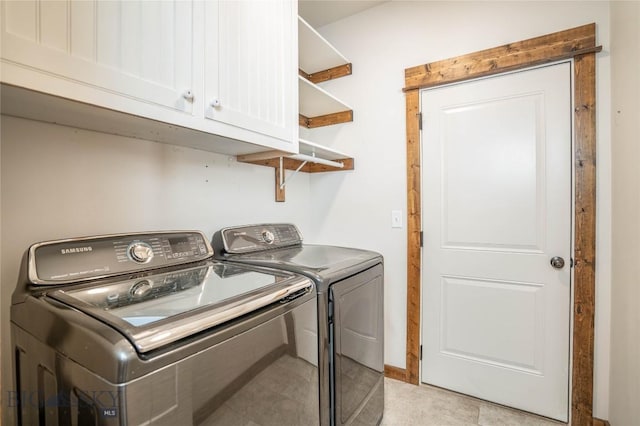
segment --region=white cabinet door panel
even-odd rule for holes
[[[206,70],[205,79],[207,104],[205,114],[208,118],[282,140],[293,145],[297,135],[297,59],[296,38],[297,10],[293,1],[223,1],[207,3],[206,9]]]
[[[43,46],[67,52],[69,37],[68,3],[61,1],[46,1],[40,3],[40,41]]]
[[[70,4],[70,18],[73,23],[70,29],[70,47],[69,52],[72,56],[90,61],[94,61],[95,55],[95,34],[94,30],[95,26],[95,14],[96,4],[92,1],[76,1]]]
[[[191,113],[193,104],[182,97],[184,91],[193,89],[193,9],[192,1],[91,1],[87,0],[59,1],[2,1],[2,59],[28,69],[125,96],[141,101]],[[36,81],[4,81],[49,93],[46,80]]]

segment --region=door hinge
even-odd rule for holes
[[[422,113],[420,112],[416,115],[418,116],[419,126],[419,130],[422,130],[423,126],[422,121],[423,120]]]
[[[424,346],[420,345],[419,354],[419,360],[421,361],[423,357],[423,347]]]
[[[423,231],[420,231],[419,237],[420,243],[420,247],[423,247]]]

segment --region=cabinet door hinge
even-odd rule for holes
[[[419,236],[420,243],[420,247],[423,247],[423,231],[420,231],[420,238]]]
[[[420,112],[416,115],[418,116],[419,126],[419,130],[422,130],[423,126],[422,122],[423,120],[422,113]]]
[[[424,346],[420,345],[419,356],[419,360],[421,361],[423,357],[423,347]]]

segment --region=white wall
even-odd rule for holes
[[[640,145],[637,140],[640,133],[640,2],[613,2],[611,9],[612,108],[613,122],[612,128],[613,196],[613,251],[611,353],[611,389],[610,420],[612,426],[637,424],[640,418],[640,311],[638,307],[640,303],[640,216]]]
[[[195,150],[4,116],[1,116],[1,221],[2,237],[1,280],[2,392],[11,390],[9,316],[10,296],[16,284],[19,262],[24,251],[32,242],[76,236],[151,230],[198,229],[210,237],[214,231],[226,226],[260,222],[283,221],[296,223],[304,234],[310,229],[309,174],[298,174],[287,187],[285,203],[274,203],[274,170],[269,168],[238,163],[231,157]],[[9,415],[3,405],[3,416]]]
[[[325,88],[353,107],[354,123],[307,131],[308,139],[324,142],[355,157],[356,173],[350,175],[330,174],[311,177],[311,194],[317,209],[312,210],[313,238],[322,243],[337,242],[346,245],[366,247],[382,252],[385,257],[385,363],[405,368],[406,310],[406,229],[390,228],[390,211],[397,208],[406,211],[405,103],[403,92],[405,68],[533,37],[593,22],[597,22],[597,41],[605,47],[597,59],[598,198],[597,295],[595,412],[598,417],[608,418],[610,239],[610,119],[609,2],[578,1],[574,2],[489,2],[392,1],[321,28],[320,32],[353,62],[353,75],[323,84]]]

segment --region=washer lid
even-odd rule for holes
[[[314,288],[309,279],[285,272],[267,273],[251,268],[215,263],[170,272],[145,276],[112,283],[95,283],[78,288],[60,289],[49,292],[47,296],[64,303],[112,326],[128,338],[140,353],[147,352],[250,313],[260,308],[276,302],[285,302],[309,292]]]

